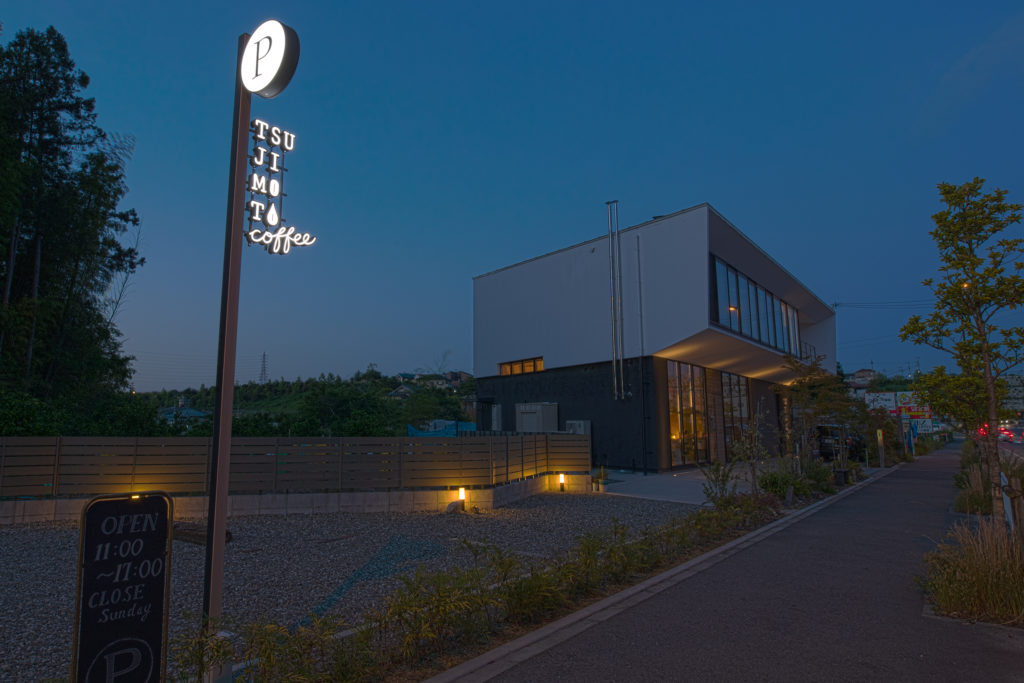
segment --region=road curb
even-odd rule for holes
[[[428,683],[465,683],[486,681],[530,658],[539,654],[697,574],[801,520],[822,510],[902,468],[900,463],[823,500],[786,515],[782,518],[653,577],[613,595],[454,667],[428,680]]]

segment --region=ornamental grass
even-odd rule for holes
[[[982,519],[971,525],[961,523],[954,526],[943,543],[925,557],[927,572],[920,582],[930,597],[937,611],[949,616],[1008,625],[1024,626],[1024,552],[1016,536],[1001,529],[990,519]]]

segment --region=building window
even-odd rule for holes
[[[674,361],[667,361],[668,385],[668,409],[670,440],[670,462],[673,467],[707,461],[708,454],[706,418],[707,413],[704,368]]]
[[[723,416],[725,439],[727,449],[732,441],[739,438],[741,433],[748,423],[750,416],[748,378],[723,371],[722,376]]]
[[[711,316],[712,321],[741,335],[794,356],[800,356],[802,352],[799,334],[799,318],[797,309],[782,300],[717,257],[713,257],[715,277],[712,289]]]
[[[533,358],[509,362],[499,364],[499,373],[501,376],[525,374],[543,371],[544,367],[542,357]]]

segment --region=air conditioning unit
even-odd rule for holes
[[[566,420],[565,425],[565,432],[573,434],[586,435],[591,434],[591,420]]]
[[[556,432],[558,428],[558,403],[527,403],[525,404],[516,404],[516,431],[522,433]]]

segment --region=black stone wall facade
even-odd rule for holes
[[[623,370],[626,399],[613,398],[612,366],[610,362],[555,368],[528,374],[477,378],[477,426],[480,431],[493,431],[497,425],[492,424],[492,406],[500,405],[502,431],[516,431],[516,404],[533,403],[558,403],[558,431],[565,431],[566,420],[589,420],[591,424],[592,462],[595,467],[603,465],[609,468],[656,472],[672,469],[669,449],[667,363],[665,358],[648,357],[625,359]],[[726,458],[722,417],[721,372],[707,369],[708,421],[711,459]],[[760,405],[765,412],[768,424],[778,424],[777,399],[770,383],[749,379],[752,412]],[[774,439],[768,438],[770,445],[775,446]]]

